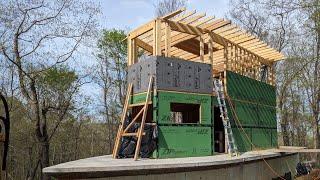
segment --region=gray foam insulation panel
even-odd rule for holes
[[[149,79],[152,74],[155,78],[154,88],[160,90],[179,91],[183,92],[204,93],[211,93],[213,88],[212,79],[212,72],[211,65],[203,63],[197,62],[188,61],[176,58],[172,58],[157,56],[151,56],[139,60],[139,62],[134,64],[129,67],[128,72],[128,82],[133,84],[133,93],[138,93],[147,91]]]

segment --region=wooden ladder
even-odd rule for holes
[[[153,81],[153,76],[151,76],[149,80],[148,88],[146,97],[144,103],[140,103],[134,104],[129,105],[130,98],[132,93],[133,86],[131,82],[130,85],[129,83],[127,92],[124,106],[122,114],[121,120],[117,134],[113,151],[113,155],[112,156],[113,158],[117,158],[120,149],[122,137],[135,136],[137,137],[137,141],[135,151],[134,160],[137,160],[139,157],[141,144],[142,136],[146,134],[142,131],[144,131],[144,127],[147,114],[148,106],[148,105],[152,103],[152,101],[149,101],[149,95],[150,97]],[[129,109],[136,106],[140,106],[138,105],[143,105],[142,109],[140,110],[132,120],[127,127],[124,127],[125,122],[128,110]],[[137,132],[133,133],[129,133],[128,131],[138,118],[142,113],[142,118],[140,126]]]

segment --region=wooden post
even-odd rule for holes
[[[254,69],[255,63],[255,61],[257,57],[255,56],[249,56],[250,55],[248,52],[248,56],[250,58],[251,64],[251,78],[255,79],[255,74],[256,70]]]
[[[237,72],[238,64],[238,62],[236,60],[236,46],[232,45],[231,46],[231,56],[230,63],[232,63],[231,67],[230,68],[231,70]]]
[[[244,75],[243,70],[244,63],[242,58],[241,53],[242,49],[240,48],[238,48],[237,51],[237,58],[240,64],[240,74],[243,75]]]
[[[231,71],[235,71],[236,73],[236,69],[237,65],[234,57],[234,50],[235,48],[232,44],[230,48],[230,53],[229,64],[230,64],[229,68]]]
[[[242,75],[246,75],[246,63],[242,53],[243,51],[243,50],[241,47],[239,50],[239,57],[241,64],[241,73]]]
[[[165,55],[166,57],[170,57],[172,55],[170,54],[171,48],[171,28],[169,24],[167,23],[166,22],[165,31]]]
[[[257,80],[261,79],[259,75],[260,75],[260,66],[259,61],[260,63],[260,59],[261,58],[257,57],[256,62],[256,80]]]
[[[199,38],[200,42],[200,59],[203,63],[204,61],[204,40],[202,36],[200,34]]]
[[[136,39],[132,39],[132,45],[131,46],[132,50],[131,54],[132,52],[132,64],[136,63],[138,60],[138,49],[136,41]]]
[[[228,54],[229,56],[228,51],[228,43],[225,47],[224,45],[224,71],[228,70],[227,67],[228,69],[228,64],[227,66],[228,62]]]
[[[252,63],[252,67],[253,71],[252,76],[253,79],[256,79],[255,75],[256,77],[256,67],[255,69],[256,65],[256,56],[255,56],[250,53],[249,53]]]
[[[227,87],[226,89],[227,82],[227,78],[226,78],[228,67],[228,62],[229,56],[228,58],[229,52],[228,53],[229,43],[227,43],[225,47],[224,45],[224,59],[225,57],[224,66],[224,73],[223,71],[224,78],[223,76],[224,87],[225,89],[224,90],[227,95]],[[227,143],[226,141],[225,143]]]
[[[250,77],[249,76],[250,68],[249,66],[250,62],[248,60],[248,58],[247,58],[245,49],[243,49],[242,52],[243,60],[245,64],[245,72],[246,76]]]
[[[239,72],[240,62],[238,61],[238,57],[237,53],[238,47],[236,46],[234,46],[234,51],[233,49],[234,53],[233,55],[234,57],[234,62],[236,66],[235,72],[236,71],[238,74]]]
[[[212,41],[211,36],[208,42],[208,49],[209,53],[208,51],[209,55],[209,61],[213,69],[213,39]]]
[[[131,38],[130,35],[127,39],[127,43],[128,55],[128,63],[127,61],[128,65],[128,66],[132,65],[132,50],[131,52],[132,48]]]
[[[153,55],[156,56],[161,56],[161,34],[162,36],[161,31],[161,21],[160,19],[156,19],[154,22],[153,33]]]

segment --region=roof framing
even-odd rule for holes
[[[272,48],[256,37],[246,32],[236,25],[231,23],[231,21],[223,19],[218,19],[214,17],[206,17],[205,13],[198,14],[196,11],[188,11],[183,8],[164,16],[157,18],[145,24],[130,32],[127,37],[128,43],[128,66],[137,62],[137,52],[138,48],[143,48],[148,55],[157,55],[172,56],[182,58],[186,60],[196,61],[200,61],[221,66],[222,63],[225,70],[230,70],[239,71],[235,67],[239,68],[243,64],[247,64],[242,67],[247,70],[250,65],[252,70],[257,65],[266,65],[271,67],[274,62],[286,58],[283,54]],[[215,57],[215,51],[219,51],[219,55]]]

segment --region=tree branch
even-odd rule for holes
[[[55,15],[46,17],[38,20],[34,20],[30,26],[29,26],[25,29],[19,32],[19,35],[23,34],[27,32],[33,27],[39,23],[41,23],[45,21],[48,21],[54,19],[60,15],[65,6],[66,2],[67,1],[63,1],[63,3],[61,7],[60,7],[58,11]]]

